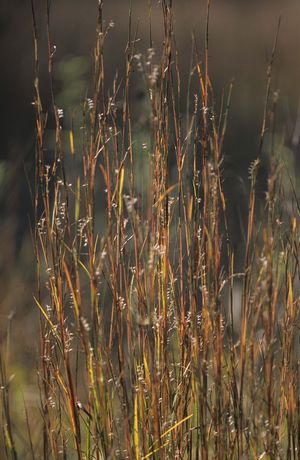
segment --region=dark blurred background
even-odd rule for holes
[[[224,153],[225,185],[232,215],[232,224],[240,238],[246,195],[248,167],[257,154],[266,86],[266,72],[280,15],[282,20],[273,73],[272,90],[279,90],[278,118],[278,144],[291,163],[297,165],[297,142],[291,145],[297,117],[300,83],[300,2],[296,0],[219,0],[212,3],[210,21],[210,76],[215,90],[216,100],[220,100],[223,91],[228,91],[230,81],[234,78],[233,94]],[[0,166],[0,340],[5,341],[10,326],[17,380],[26,374],[26,360],[36,356],[36,334],[32,334],[33,327],[38,331],[32,297],[35,290],[33,253],[30,230],[32,208],[29,189],[33,185],[34,145],[33,81],[34,71],[31,9],[29,0],[0,1],[0,41],[1,57],[0,90],[1,109]],[[54,67],[56,102],[65,111],[77,105],[86,94],[91,71],[97,12],[97,0],[53,0],[51,10],[51,37],[56,49],[54,56]],[[188,77],[193,31],[196,37],[199,49],[203,51],[206,10],[206,0],[174,0],[176,41],[182,75],[183,95]],[[124,68],[124,52],[127,40],[129,0],[105,0],[104,5],[105,20],[112,25],[105,47],[106,86],[110,89],[116,69],[121,76]],[[49,102],[47,67],[46,21],[46,1],[38,0],[36,6],[41,61],[40,72],[43,100],[45,111]],[[132,0],[133,28],[138,24],[139,51],[147,50],[149,43],[148,0]],[[162,44],[162,19],[160,2],[152,0],[152,30],[154,45],[158,54]],[[143,102],[143,90],[137,83],[134,111],[137,122],[147,108]],[[260,189],[262,194],[265,188],[265,169],[263,165]]]

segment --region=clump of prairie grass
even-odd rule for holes
[[[227,221],[227,205],[222,186],[222,154],[230,97],[216,114],[208,66],[208,28],[206,34],[202,63],[195,43],[190,76],[198,91],[188,103],[193,106],[183,120],[181,108],[181,82],[173,33],[172,2],[162,1],[164,40],[161,55],[155,58],[151,38],[147,60],[137,51],[136,37],[130,27],[125,56],[125,77],[115,80],[109,94],[105,81],[104,46],[108,31],[103,22],[103,2],[99,0],[92,94],[82,105],[81,129],[77,133],[71,125],[65,134],[61,126],[61,115],[52,88],[52,116],[55,122],[55,147],[50,165],[45,162],[45,134],[49,122],[41,102],[38,73],[37,31],[33,9],[34,37],[36,56],[35,107],[36,112],[35,247],[38,286],[35,303],[40,313],[40,363],[38,375],[42,436],[38,442],[32,434],[27,411],[28,445],[32,458],[125,459],[296,458],[300,449],[299,344],[299,230],[298,223],[299,207],[295,189],[290,185],[294,204],[288,206],[282,179],[285,172],[274,152],[276,100],[271,98],[271,70],[274,50],[268,74],[266,101],[258,158],[249,169],[249,200],[243,270],[237,274]],[[132,120],[132,74],[137,67],[142,69],[150,113],[146,142],[138,142],[136,129]],[[7,458],[17,458],[18,454],[10,415],[8,387],[3,360],[1,367],[3,439]],[[256,185],[266,128],[270,134],[270,162],[267,194],[262,215],[257,214]],[[235,277],[241,278],[242,290],[239,322],[234,308]],[[52,83],[52,46],[49,32],[49,76]]]

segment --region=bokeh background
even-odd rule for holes
[[[224,152],[224,183],[232,215],[231,225],[235,230],[237,240],[241,238],[246,197],[248,166],[257,155],[267,79],[266,73],[280,16],[281,25],[273,72],[272,91],[278,91],[279,97],[277,122],[278,145],[296,172],[298,160],[298,143],[295,131],[300,93],[300,2],[296,0],[212,0],[210,20],[209,53],[210,75],[218,102],[234,78],[233,93]],[[9,372],[15,375],[15,382],[26,382],[26,398],[35,397],[36,389],[32,370],[38,358],[38,315],[33,302],[35,287],[34,256],[30,230],[32,223],[32,207],[30,189],[33,185],[34,169],[34,132],[33,89],[34,66],[31,11],[29,0],[0,1],[0,45],[1,61],[0,84],[0,240],[0,345],[9,344],[11,356]],[[51,38],[55,46],[54,67],[56,102],[66,113],[75,108],[88,93],[91,72],[97,10],[97,0],[53,0],[51,8]],[[193,32],[196,37],[199,50],[203,52],[206,9],[206,0],[174,0],[176,40],[182,77],[183,95],[188,81]],[[128,32],[128,0],[105,0],[104,5],[105,21],[112,26],[105,47],[105,60],[107,88],[111,88],[116,70],[121,76],[124,69],[124,55]],[[152,30],[154,46],[158,54],[162,44],[162,22],[160,1],[132,0],[132,28],[139,27],[137,50],[143,52],[149,47],[149,26],[148,5],[152,2]],[[47,73],[46,1],[38,0],[36,4],[40,52],[40,78],[45,112],[49,103],[49,83]],[[139,123],[148,111],[143,88],[137,77],[133,110],[135,122]],[[260,181],[260,192],[262,197],[265,189],[266,167],[263,163]]]

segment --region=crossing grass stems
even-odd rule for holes
[[[99,0],[93,75],[89,98],[82,102],[81,129],[61,128],[61,115],[55,102],[54,67],[50,28],[50,0],[48,4],[48,66],[52,107],[44,111],[40,90],[38,33],[33,2],[32,7],[35,58],[36,168],[34,197],[35,225],[33,233],[38,287],[33,301],[39,317],[39,341],[40,359],[37,376],[40,405],[38,435],[33,431],[25,400],[27,455],[33,459],[168,459],[297,458],[300,446],[299,339],[299,206],[295,186],[290,185],[294,205],[288,207],[282,176],[287,173],[275,151],[275,142],[269,142],[269,177],[265,202],[261,205],[256,198],[257,178],[267,130],[270,137],[275,136],[276,98],[272,97],[272,66],[276,49],[275,43],[267,75],[266,99],[257,158],[250,166],[248,216],[242,273],[235,273],[235,260],[227,218],[227,204],[223,189],[222,157],[232,85],[217,114],[209,72],[209,22],[210,4],[208,0],[204,46],[193,39],[188,95],[183,98],[178,56],[173,28],[172,0],[161,2],[164,32],[162,50],[153,50],[151,26],[151,3],[149,7],[149,52],[145,56],[138,51],[138,32],[133,30],[131,9],[129,15],[128,41],[124,55],[124,78],[115,78],[111,88],[106,86],[104,54],[110,28],[103,19],[104,0]],[[11,418],[7,354],[1,351],[2,435],[6,458],[17,459],[19,442],[14,433],[14,424]],[[138,67],[141,72],[150,109],[147,144],[138,144],[132,113],[132,77]],[[238,275],[242,281],[241,320],[234,325],[234,283]],[[45,161],[46,131],[53,120],[55,145],[50,165]],[[143,191],[136,185],[145,170]],[[188,110],[182,110],[183,99],[188,99]],[[198,91],[191,96],[192,83]]]

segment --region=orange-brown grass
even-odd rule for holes
[[[40,94],[37,25],[32,7],[36,66],[35,91],[36,129],[35,226],[34,239],[37,274],[37,289],[34,302],[40,317],[39,343],[40,359],[37,386],[40,396],[40,439],[33,435],[30,414],[26,411],[28,458],[59,459],[168,459],[297,458],[300,446],[299,349],[299,250],[298,204],[295,190],[291,184],[294,205],[288,207],[282,180],[285,171],[276,156],[273,143],[276,100],[271,98],[271,72],[275,46],[268,71],[265,110],[257,159],[250,167],[248,220],[242,273],[235,273],[235,262],[227,220],[227,205],[222,186],[222,151],[230,99],[216,112],[209,72],[209,1],[207,11],[207,29],[202,53],[194,40],[190,76],[198,92],[188,96],[191,109],[183,116],[180,74],[173,29],[172,2],[162,1],[164,40],[160,56],[153,57],[150,27],[150,51],[147,59],[137,52],[137,35],[132,30],[130,12],[128,41],[125,54],[125,75],[108,88],[105,78],[104,45],[109,38],[103,19],[103,0],[99,0],[92,95],[82,103],[81,129],[77,133],[72,124],[64,133],[53,87],[51,34],[48,28],[49,72],[52,107],[50,111],[55,122],[55,148],[49,166],[45,162],[46,132],[50,120],[43,108]],[[141,69],[150,110],[146,143],[139,143],[131,109],[133,71]],[[18,445],[9,406],[9,388],[5,359],[1,359],[3,458],[18,459]],[[268,188],[263,213],[259,213],[256,198],[257,177],[267,128],[271,139]],[[242,278],[241,320],[236,322],[237,312],[233,311],[235,278]]]

